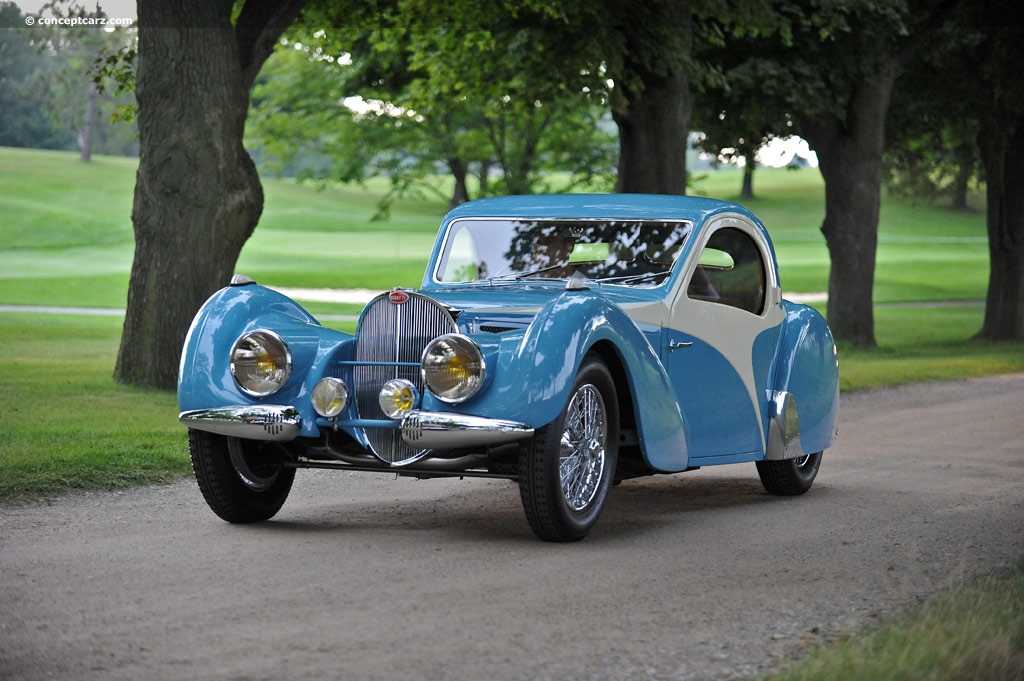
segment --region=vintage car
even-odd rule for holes
[[[837,432],[839,389],[836,347],[826,321],[812,308],[782,299],[774,250],[764,226],[750,211],[733,203],[695,197],[609,194],[508,197],[472,201],[445,215],[419,290],[393,289],[374,298],[361,313],[355,335],[325,327],[293,300],[240,274],[203,304],[188,332],[181,359],[178,398],[197,482],[212,511],[229,523],[265,521],[277,513],[289,493],[297,468],[329,468],[428,477],[499,477],[517,482],[529,527],[543,540],[578,541],[594,527],[612,485],[637,476],[688,471],[711,465],[753,462],[768,493],[798,496],[809,489]]]

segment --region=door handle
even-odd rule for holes
[[[683,348],[687,348],[693,345],[693,342],[677,342],[673,340],[670,340],[669,345],[669,351],[673,352],[677,349]]]

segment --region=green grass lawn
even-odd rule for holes
[[[3,339],[15,357],[3,389],[0,499],[79,487],[112,487],[132,481],[163,480],[169,471],[184,472],[183,434],[176,423],[173,397],[113,386],[111,379],[121,321],[117,318],[44,317],[13,313],[0,315]],[[86,165],[70,153],[0,148],[0,304],[123,308],[134,246],[130,217],[136,160],[101,156]],[[271,286],[385,289],[395,285],[418,286],[444,205],[439,199],[397,202],[389,222],[372,222],[382,187],[311,186],[284,179],[265,179],[266,204],[260,225],[242,253],[237,269]],[[982,307],[879,307],[876,311],[878,350],[841,349],[840,370],[843,390],[1024,370],[1024,348],[1019,344],[992,344],[971,340],[982,324]],[[889,201],[883,206],[878,262],[876,301],[886,304],[926,301],[977,301],[984,297],[988,265],[982,212],[952,212],[941,207]],[[824,292],[827,286],[828,254],[819,228],[823,215],[823,183],[816,169],[757,171],[755,182],[756,198],[745,203],[763,218],[775,240],[785,292]],[[741,173],[725,171],[698,175],[692,192],[735,200],[740,188]],[[313,314],[356,314],[360,306],[309,302]],[[351,331],[351,322],[329,322]]]

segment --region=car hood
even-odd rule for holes
[[[458,312],[460,326],[495,331],[527,327],[539,310],[552,299],[566,292],[563,284],[537,284],[514,282],[480,286],[422,290],[421,292]],[[632,317],[634,312],[660,305],[665,294],[664,290],[590,284],[588,289],[622,308]]]

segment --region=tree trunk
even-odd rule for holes
[[[232,3],[201,0],[152,0],[139,4],[136,92],[140,143],[140,157],[132,215],[136,246],[130,278],[126,316],[114,377],[116,381],[150,388],[173,389],[184,336],[197,309],[212,292],[228,283],[242,247],[252,233],[262,210],[263,192],[255,166],[241,144],[249,100],[249,87],[282,31],[296,17],[305,1],[247,0],[235,26],[231,25]]]
[[[96,117],[98,90],[96,83],[90,81],[88,91],[85,116],[83,128],[76,137],[80,148],[80,158],[83,162],[87,162],[91,160],[91,156],[93,144],[93,138],[96,122]]]
[[[966,145],[960,144],[954,152],[958,163],[957,170],[952,189],[951,209],[958,211],[968,211],[968,197],[970,180],[973,175],[975,159],[973,145]]]
[[[744,153],[745,163],[743,170],[743,175],[741,191],[741,199],[746,200],[750,200],[754,198],[753,185],[753,178],[756,165],[756,152],[752,151]]]
[[[987,225],[990,259],[990,273],[983,327],[979,335],[983,338],[994,341],[1024,341],[1024,119],[1014,121],[1007,120],[998,130],[982,129],[979,134],[979,144],[987,178]]]
[[[468,170],[465,162],[460,157],[449,157],[447,160],[450,172],[454,180],[454,185],[453,194],[449,202],[449,210],[469,200],[469,195],[467,183],[467,176]]]
[[[613,107],[613,118],[619,130],[619,159],[616,191],[620,193],[653,193],[682,195],[686,193],[686,154],[692,107],[688,78],[681,71],[663,76],[648,73],[643,79],[643,88],[631,96],[625,106]]]
[[[492,162],[489,160],[481,160],[479,166],[478,177],[479,185],[478,196],[486,196],[489,191],[490,170],[492,166]]]
[[[831,265],[828,288],[828,322],[837,340],[849,342],[856,347],[872,347],[876,345],[873,314],[873,290],[881,196],[882,158],[886,115],[895,77],[895,68],[891,68],[853,87],[844,119],[826,117],[801,122],[803,135],[817,154],[825,185],[826,211],[822,227],[830,255]]]

